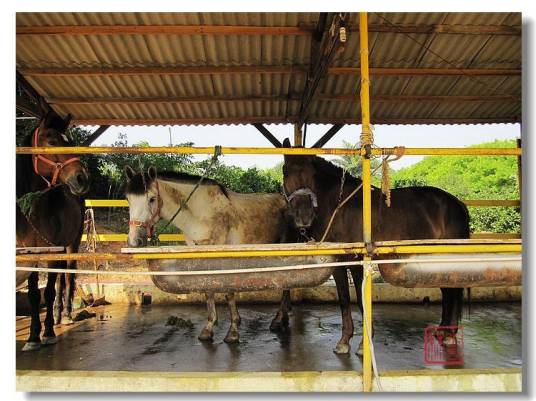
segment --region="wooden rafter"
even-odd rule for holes
[[[192,66],[178,66],[176,67],[103,67],[63,68],[59,67],[41,68],[19,68],[20,73],[26,76],[61,77],[70,76],[110,76],[163,75],[204,75],[227,74],[306,74],[309,66]],[[374,76],[521,76],[521,68],[499,69],[467,68],[463,69],[453,68],[370,68],[369,73]],[[359,75],[361,70],[357,67],[332,67],[328,69],[328,74],[333,75],[347,74]]]
[[[299,128],[305,123],[309,114],[309,110],[320,81],[327,75],[330,64],[346,41],[346,24],[347,14],[335,13],[332,18],[329,29],[325,30],[327,17],[326,13],[321,13],[319,17],[318,23],[313,35],[310,59],[310,65],[308,69],[307,77],[301,99],[297,124]]]
[[[241,102],[247,101],[251,102],[264,101],[299,101],[300,97],[296,95],[288,96],[281,96],[268,95],[266,96],[207,96],[185,97],[105,97],[61,98],[47,98],[48,103],[52,105],[82,105],[105,104],[175,104],[198,103]],[[471,96],[457,95],[436,96],[434,95],[377,95],[371,97],[371,101],[378,103],[401,102],[520,102],[522,97],[511,95],[475,95]],[[359,96],[354,94],[340,95],[320,94],[315,96],[314,101],[327,101],[350,102],[359,101]]]
[[[314,148],[320,148],[324,146],[329,140],[333,138],[333,136],[345,125],[343,124],[334,124],[322,137],[318,139],[316,143],[311,147]]]
[[[82,144],[81,146],[89,146],[99,137],[111,126],[109,125],[100,125]]]
[[[252,125],[276,148],[281,148],[282,146],[281,142],[262,124],[258,123]]]
[[[60,36],[77,35],[113,35],[117,34],[124,35],[242,35],[251,36],[268,35],[307,36],[317,28],[309,24],[302,24],[298,26],[258,26],[236,25],[73,25],[51,26],[17,26],[16,31],[17,36],[30,35],[56,35]],[[521,27],[517,26],[497,25],[460,25],[438,24],[369,24],[369,32],[429,34],[433,33],[450,34],[491,35],[521,35]],[[350,26],[349,31],[357,31],[357,26]]]
[[[52,110],[50,106],[46,101],[35,89],[26,79],[19,71],[16,71],[16,82],[23,94],[28,100],[25,104],[29,105],[30,99],[36,106],[36,108],[32,110],[39,115],[34,117],[41,117],[42,114]],[[23,104],[17,101],[17,106],[23,107]],[[22,100],[22,97],[16,100]]]
[[[17,95],[16,102],[16,109],[22,112],[28,116],[33,117],[40,119],[42,117],[40,108],[36,104],[31,101],[28,96]]]
[[[230,117],[226,118],[191,118],[187,119],[175,118],[157,118],[153,119],[133,118],[123,118],[119,119],[111,118],[77,118],[73,121],[78,125],[139,125],[143,126],[150,125],[218,125],[251,124],[257,123],[266,124],[285,124],[289,123],[293,124],[297,122],[297,118],[273,117]],[[480,124],[503,123],[517,123],[521,120],[516,117],[498,117],[496,118],[391,118],[379,118],[373,119],[372,123],[380,125],[385,124],[451,124]],[[312,124],[360,124],[360,119],[356,118],[314,118],[308,122]]]

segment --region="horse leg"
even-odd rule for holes
[[[440,326],[457,326],[460,320],[463,304],[463,288],[441,288],[442,296],[442,317]],[[435,335],[443,335],[443,344],[448,346],[456,344],[456,338],[457,328],[454,329],[442,330]]]
[[[70,325],[74,323],[71,315],[72,313],[72,304],[74,292],[74,274],[70,273],[64,273],[65,279],[65,286],[63,296],[63,309],[61,313],[61,325]],[[69,263],[67,268],[70,268]]]
[[[32,272],[28,279],[28,295],[31,311],[30,335],[26,343],[22,349],[22,351],[32,351],[40,349],[41,345],[40,337],[41,325],[39,313],[41,297],[40,291],[38,285],[38,272]]]
[[[65,273],[65,289],[63,295],[63,305],[61,321],[62,325],[70,325],[74,323],[72,316],[72,304],[74,296],[75,286],[75,273]],[[82,229],[79,236],[74,240],[72,244],[67,247],[67,253],[76,253],[78,250],[81,238]],[[68,261],[66,265],[67,269],[76,269],[77,261],[73,260],[74,261]]]
[[[199,340],[204,341],[211,341],[213,337],[213,328],[217,323],[218,317],[217,319],[217,314],[215,302],[215,294],[211,292],[212,293],[206,293],[207,306],[208,312],[208,320],[206,325],[201,332],[198,337]]]
[[[350,269],[352,276],[356,292],[357,303],[362,317],[362,323],[364,320],[363,313],[364,313],[363,309],[362,288],[363,274],[363,270],[360,266],[359,268],[352,268]],[[363,356],[363,336],[356,352],[356,355]],[[374,337],[374,326],[373,321],[371,321],[372,333],[372,337]]]
[[[57,273],[49,273],[45,290],[46,317],[44,323],[45,328],[42,341],[42,345],[54,344],[57,342],[57,338],[54,332],[54,318],[53,316],[54,302],[56,294],[55,285],[56,283]],[[61,264],[61,262],[56,264],[55,266],[51,264],[49,267],[59,267],[56,265]]]
[[[231,324],[227,334],[224,340],[227,343],[239,343],[239,337],[238,326],[240,323],[240,316],[236,304],[235,293],[230,292],[226,294],[226,300],[228,304],[231,320]]]
[[[291,299],[290,294],[290,290],[284,290],[282,296],[279,309],[276,315],[272,321],[270,325],[270,331],[281,331],[289,327],[289,317],[288,312],[290,309]]]
[[[61,316],[63,308],[63,297],[62,295],[64,291],[65,287],[65,274],[58,274],[56,281],[56,294],[54,304],[54,323],[57,325],[61,324]]]
[[[351,314],[350,303],[349,285],[348,282],[347,272],[346,268],[336,268],[334,271],[333,276],[335,280],[338,295],[342,318],[342,335],[334,350],[335,354],[346,354],[350,352],[350,346],[349,342],[353,335],[353,323]]]

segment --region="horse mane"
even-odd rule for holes
[[[42,190],[47,188],[46,183],[42,180],[37,181],[34,178],[35,173],[33,169],[32,158],[31,154],[18,154],[16,157],[16,198],[18,199],[28,193]],[[32,146],[33,129],[31,133],[25,136],[22,142],[22,146],[27,147]],[[41,184],[37,184],[36,188],[36,181]]]
[[[127,181],[125,188],[125,193],[136,194],[140,195],[146,193],[146,186],[149,186],[154,180],[142,172],[137,172],[131,179]],[[156,178],[168,181],[191,184],[197,184],[201,178],[201,176],[183,172],[167,171],[159,171]],[[228,197],[228,190],[224,185],[212,179],[205,177],[201,185],[214,185],[218,186],[224,195]]]
[[[317,176],[322,182],[322,186],[325,187],[336,185],[340,186],[340,182],[343,174],[343,168],[342,168],[327,160],[317,156],[313,156],[312,163],[316,171]],[[353,176],[347,173],[345,176],[345,182],[357,185],[361,184],[361,179]]]

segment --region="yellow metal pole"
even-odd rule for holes
[[[362,153],[362,179],[363,185],[362,190],[363,196],[362,200],[363,204],[363,241],[366,246],[371,244],[372,238],[371,199],[371,183],[370,152],[373,141],[370,125],[369,69],[368,50],[368,24],[366,12],[360,12],[360,43],[361,89],[360,93],[361,103],[361,110],[362,132],[360,138]],[[371,274],[363,274],[365,278],[364,305],[364,312],[367,316],[369,324],[367,328],[367,320],[363,318],[363,389],[366,393],[372,391],[372,366],[371,351],[369,341],[369,331],[372,324],[372,300],[371,287],[372,287]],[[363,257],[365,261],[371,260],[371,256],[367,255]],[[367,272],[367,266],[364,264],[363,269]]]

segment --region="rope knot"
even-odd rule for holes
[[[391,206],[391,187],[390,172],[389,163],[393,161],[399,160],[405,153],[405,148],[402,146],[396,146],[396,147],[384,150],[384,154],[386,155],[382,161],[382,177],[381,188],[382,192],[385,196],[385,202],[388,208]],[[394,158],[390,158],[391,156],[395,156]]]

